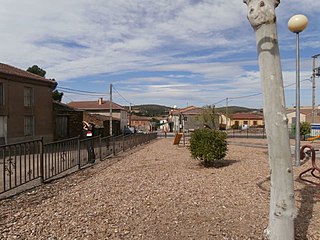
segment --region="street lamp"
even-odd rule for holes
[[[306,16],[299,14],[291,17],[288,22],[288,27],[290,31],[296,33],[296,120],[295,124],[296,128],[295,137],[295,165],[298,166],[300,165],[300,66],[299,45],[299,33],[303,31],[307,26],[308,24],[308,20]]]

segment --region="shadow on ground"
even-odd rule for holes
[[[239,160],[216,160],[205,164],[202,162],[201,161],[200,165],[205,167],[208,168],[220,168],[229,166],[235,163],[239,162]]]
[[[303,240],[307,240],[308,239],[307,234],[311,219],[312,219],[314,204],[315,204],[320,201],[318,194],[317,196],[318,189],[319,191],[319,186],[315,186],[307,184],[300,190],[299,190],[301,198],[300,202],[301,202],[300,208],[298,212],[297,216],[295,220],[295,227],[296,231],[295,232],[296,234],[295,239]]]

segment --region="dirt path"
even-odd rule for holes
[[[229,145],[229,153],[219,168],[203,169],[196,160],[191,159],[189,152],[185,147],[172,146],[173,139],[161,139],[152,142],[151,144],[139,147],[123,156],[106,161],[57,181],[40,187],[11,199],[0,201],[0,239],[162,239],[261,239],[262,233],[268,222],[269,198],[268,162],[266,149]],[[320,239],[320,205],[318,188],[296,182],[296,195],[298,211],[296,239]],[[296,173],[307,167],[308,163],[299,169],[295,169]]]

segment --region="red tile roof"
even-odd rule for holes
[[[69,106],[80,109],[87,110],[103,110],[110,109],[110,101],[108,101],[102,100],[102,103],[100,105],[98,99],[97,101],[74,101],[67,104]],[[112,105],[112,109],[117,110],[126,110],[121,106],[113,102]]]
[[[232,115],[231,118],[234,119],[247,120],[245,119],[259,120],[263,120],[263,116],[261,115],[250,113],[236,113]]]
[[[14,76],[26,78],[31,79],[35,79],[49,82],[53,82],[53,81],[40,76],[29,72],[24,70],[19,69],[15,67],[2,63],[0,63],[0,73],[8,75],[14,75]]]

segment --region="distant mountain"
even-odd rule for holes
[[[237,106],[228,106],[228,114],[232,114],[242,112],[261,112],[262,114],[262,110],[260,109],[249,108]],[[219,108],[215,108],[216,112],[224,113],[225,115],[226,111],[226,107],[221,107]]]
[[[141,116],[154,117],[158,117],[166,115],[168,115],[169,112],[172,108],[166,106],[153,104],[148,104],[144,105],[136,105],[132,106],[132,112],[136,115]],[[128,106],[124,107],[129,110],[129,108]]]
[[[132,111],[134,115],[150,117],[159,117],[168,115],[169,111],[173,108],[167,106],[152,104],[147,104],[143,105],[136,105],[132,106]],[[232,114],[240,112],[253,112],[257,111],[258,112],[263,112],[259,109],[249,108],[237,106],[229,106],[228,109],[228,114]],[[226,109],[225,107],[215,108],[216,113],[217,112],[226,114],[225,113]],[[129,110],[129,106],[125,106],[126,109]]]

